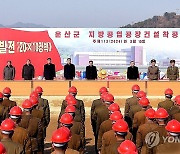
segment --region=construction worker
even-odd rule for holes
[[[84,148],[82,140],[82,136],[77,134],[73,134],[72,132],[74,131],[71,131],[72,137],[71,138],[68,144],[68,147],[75,150],[82,152],[83,152],[84,149],[82,148]],[[66,127],[71,130],[71,128],[74,129],[76,128],[72,128],[73,126],[73,116],[70,114],[66,113],[62,115],[60,119],[60,127]]]
[[[79,112],[81,116],[81,120],[84,125],[85,119],[85,115],[84,102],[81,100],[76,99],[77,91],[76,87],[72,86],[73,87],[70,87],[68,91],[69,93],[69,95],[67,95],[65,100],[63,100],[61,107],[61,111],[59,115],[58,122],[59,120],[59,119],[64,112],[65,109],[67,105],[67,100],[75,98],[77,102],[76,106],[76,110],[79,111]]]
[[[50,109],[48,100],[44,98],[42,98],[43,91],[42,87],[39,86],[35,88],[35,92],[38,93],[38,105],[37,109],[42,110],[44,114],[43,116],[44,118],[43,128],[44,136],[44,140],[46,136],[46,130],[49,124],[50,120]]]
[[[176,120],[172,120],[168,122],[165,128],[168,133],[168,134],[169,139],[168,138],[165,142],[165,143],[158,146],[157,146],[156,150],[156,154],[164,154],[166,153],[169,154],[167,153],[172,154],[176,154],[180,153],[180,148],[179,144],[178,140],[179,142],[180,127],[180,123]],[[172,141],[174,138],[174,142]],[[168,140],[170,139],[171,139],[170,141]]]
[[[104,121],[109,119],[109,112],[108,108],[114,101],[114,96],[111,94],[106,94],[104,100],[103,105],[99,106],[95,108],[94,113],[92,117],[93,121],[96,121],[96,126],[95,131],[96,129],[95,136],[95,147],[96,153],[98,153],[97,144],[98,139],[98,135],[101,123]]]
[[[15,127],[15,123],[10,119],[5,119],[1,124],[1,130],[2,138],[1,143],[5,146],[6,150],[6,154],[19,154],[23,153],[23,146],[21,144],[13,142],[12,140],[12,136],[14,132]]]
[[[175,106],[173,106],[173,109],[171,109],[171,116],[172,116],[172,119],[175,119],[178,120],[180,122],[180,95],[179,95],[175,97],[175,103],[174,102]],[[172,111],[173,110],[173,111]]]
[[[169,114],[170,114],[170,110],[173,105],[174,107],[174,103],[171,99],[173,95],[173,93],[172,89],[168,88],[169,89],[166,89],[164,93],[165,95],[165,100],[161,102],[158,104],[158,108],[164,108],[168,113]]]
[[[98,151],[101,151],[102,141],[102,137],[104,133],[109,131],[112,130],[112,126],[117,120],[118,122],[118,120],[123,118],[123,115],[119,112],[121,111],[115,111],[110,114],[110,118],[107,120],[101,123],[98,136],[98,141],[97,145],[98,147]],[[113,104],[115,104],[114,102]]]
[[[79,152],[72,149],[68,148],[68,142],[70,141],[71,137],[71,133],[69,129],[65,127],[62,127],[58,129],[53,132],[51,140],[52,142],[52,146],[54,150],[55,151],[51,153],[53,154],[79,154]]]
[[[83,123],[81,124],[84,125],[84,122],[81,114],[77,104],[77,100],[70,94],[66,96],[65,101],[65,106],[67,107],[69,105],[73,105],[76,109],[75,114],[74,121],[79,122]],[[63,109],[62,109],[59,115],[58,120],[58,124],[59,122],[59,120],[61,117],[65,112],[65,109],[67,108]]]
[[[83,101],[76,98],[77,92],[77,88],[73,86],[71,87],[70,87],[68,91],[69,93],[70,94],[74,96],[74,97],[77,101],[77,105],[79,106],[79,110],[82,116],[82,121],[85,122],[85,113],[84,102]]]
[[[164,142],[163,138],[167,136],[167,132],[165,128],[169,115],[167,111],[163,108],[159,108],[155,113],[155,117],[158,125],[157,128],[153,129],[153,132],[158,132],[159,136],[159,138],[160,140],[158,145],[161,144],[165,143]]]
[[[21,127],[19,127],[19,125],[17,124],[19,124],[21,120],[22,112],[21,108],[18,106],[13,106],[15,107],[11,108],[9,115],[10,113],[10,119],[12,119],[15,123],[15,127],[14,132],[12,137],[12,141],[18,143],[22,145],[24,150],[26,154],[31,154],[32,151],[31,150],[30,143],[31,145],[30,140],[28,135],[28,131],[25,129]]]
[[[112,119],[114,119],[114,123],[116,121],[123,118],[123,116],[120,112],[120,109],[118,104],[116,103],[111,104],[108,108],[109,112],[110,119],[109,117],[109,119],[102,122],[100,126],[98,137],[98,142],[97,144],[99,152],[102,144],[102,137],[104,133],[112,129]],[[112,113],[117,112],[114,114]],[[115,119],[116,117],[116,120]]]
[[[134,117],[135,113],[139,112],[139,110],[140,112],[142,108],[139,103],[138,103],[135,105],[131,106],[130,110],[129,111],[129,116],[132,122],[133,122]],[[146,93],[144,91],[140,91],[137,93],[137,97],[138,101],[136,102],[139,102],[140,99],[144,97],[146,97]],[[129,128],[130,132],[134,131],[132,129],[134,128],[130,127]]]
[[[148,99],[145,97],[144,97],[139,100],[139,104],[141,107],[141,111],[135,113],[133,121],[133,138],[135,142],[136,140],[136,134],[138,129],[140,125],[144,124],[146,119],[145,116],[145,112],[147,109],[150,103]]]
[[[100,98],[93,101],[91,107],[91,123],[94,134],[95,134],[95,130],[96,126],[95,127],[96,121],[93,121],[92,117],[94,113],[95,108],[98,106],[102,105],[102,99],[101,95],[104,93],[108,93],[108,89],[105,87],[101,87],[99,90],[99,92]]]
[[[33,104],[32,103],[30,100],[26,99],[22,104],[23,112],[22,118],[20,124],[19,122],[19,126],[24,128],[28,130],[29,136],[29,137],[31,141],[32,152],[35,153],[43,153],[43,147],[42,143],[43,139],[43,130],[42,123],[40,119],[33,116],[32,115]]]
[[[133,85],[131,89],[132,91],[132,97],[131,97],[127,99],[126,100],[124,112],[124,118],[125,120],[128,124],[129,128],[133,127],[132,126],[132,120],[129,116],[129,113],[131,106],[138,104],[138,101],[137,96],[136,96],[140,89],[140,87],[136,84],[134,85]]]
[[[0,154],[6,154],[6,150],[3,144],[0,142]]]
[[[9,110],[9,108],[2,105],[3,99],[3,95],[0,91],[0,123],[7,118],[8,118]]]
[[[146,135],[154,129],[157,128],[157,125],[154,120],[155,118],[155,110],[151,108],[147,110],[146,110],[144,114],[146,118],[146,123],[139,126],[136,137],[136,145],[138,149],[139,153],[145,154],[143,153],[148,153],[147,151],[149,150],[146,144],[145,139]]]
[[[110,144],[106,149],[107,151],[104,152],[110,154],[114,154],[118,153],[117,150],[120,145],[123,141],[125,141],[128,131],[128,126],[127,122],[126,122],[122,119],[118,120],[114,125],[113,123],[112,129],[114,130],[115,134],[116,142],[114,144]],[[102,151],[101,153],[103,153]]]
[[[73,134],[76,134],[81,136],[83,139],[85,136],[85,131],[83,126],[81,122],[77,122],[74,120],[75,116],[76,108],[72,105],[68,105],[65,110],[65,113],[67,113],[71,115],[72,115],[73,119],[73,125],[70,130],[71,130],[72,135]]]
[[[93,117],[95,109],[92,111],[91,112],[91,123],[94,135],[95,137],[96,135],[96,123],[97,123],[96,119],[93,119]],[[101,97],[102,105],[104,105],[105,100],[104,100],[106,96],[108,93],[109,92],[105,92],[103,93],[102,93],[100,97]],[[98,105],[96,108],[99,107]]]
[[[136,94],[140,91],[140,87],[139,86],[135,84],[136,85],[133,85],[131,89],[132,91],[132,97],[131,97],[127,99],[126,100],[124,114],[124,118],[125,120],[128,124],[129,128],[133,127],[132,126],[132,120],[129,116],[129,113],[131,106],[136,105],[138,104],[138,100],[136,95],[138,95]]]
[[[108,147],[111,145],[116,144],[117,140],[115,134],[115,129],[111,128],[113,129],[109,131],[104,133],[102,139],[102,143],[101,152],[102,154],[107,153],[108,153]],[[123,120],[121,119],[115,122],[116,123],[122,128],[121,131],[125,130],[127,123]],[[132,140],[133,138],[132,134],[128,131],[126,136],[125,138],[129,140]]]
[[[2,102],[2,105],[9,108],[9,111],[12,107],[16,106],[16,102],[15,101],[11,101],[10,99],[11,95],[11,89],[9,87],[5,87],[3,91],[4,98]]]
[[[134,153],[138,154],[136,146],[131,140],[126,140],[122,142],[118,148],[119,149],[117,149],[119,154],[128,154],[126,153],[132,154],[136,154]]]

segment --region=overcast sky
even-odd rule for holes
[[[122,26],[131,23],[141,21],[145,19],[150,18],[155,15],[162,15],[166,12],[175,12],[180,13],[180,0],[1,0],[0,9],[0,24],[6,25],[13,24],[19,22],[41,24],[52,27],[72,27],[97,28],[97,27],[101,28],[105,27],[109,28]]]

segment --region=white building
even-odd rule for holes
[[[129,65],[132,60],[138,65],[143,65],[143,47],[132,47],[129,49],[124,49],[120,51],[112,52],[74,52],[73,59],[74,59],[73,61],[75,65],[79,65],[83,66],[88,65],[89,60],[93,60],[94,64],[94,65],[99,66],[110,66]]]

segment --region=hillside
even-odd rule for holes
[[[169,13],[167,12],[162,16],[153,16],[153,17],[143,21],[139,22],[136,23],[131,25],[132,24],[129,24],[125,26],[121,27],[124,28],[180,28],[180,15],[178,15],[174,12]]]

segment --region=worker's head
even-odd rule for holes
[[[71,64],[71,58],[67,58],[67,64]]]

